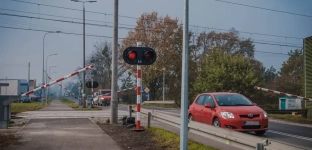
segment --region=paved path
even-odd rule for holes
[[[61,102],[60,100],[54,100],[52,101],[51,101],[50,105],[39,110],[40,111],[74,111],[74,109],[70,107],[69,107]]]
[[[121,150],[117,145],[117,143],[113,140],[99,127],[88,119],[84,118],[73,118],[69,119],[31,119],[19,132],[23,137],[21,144],[9,147],[8,150],[88,150],[86,149],[95,150],[105,150],[103,149],[112,150]]]

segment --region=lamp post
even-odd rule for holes
[[[9,86],[6,86],[6,90],[5,95],[7,95],[7,87]],[[7,82],[7,76],[6,78],[6,84]]]
[[[42,61],[43,65],[43,67],[42,70],[43,68],[42,75],[42,84],[44,85],[45,84],[44,79],[44,43],[46,35],[50,33],[60,33],[60,31],[57,31],[53,32],[48,32],[44,34],[43,39],[43,63]],[[45,94],[45,89],[42,90],[42,95],[41,99],[42,105],[43,107],[44,103],[43,98]]]
[[[84,1],[76,0],[72,0],[70,1],[77,2],[82,2],[83,4],[83,67],[85,67],[85,3],[87,2],[91,3],[96,2],[98,1]],[[83,72],[82,87],[82,101],[86,100],[83,98],[85,98],[84,95],[85,97],[84,91],[85,93],[85,72]],[[80,106],[81,102],[79,102],[79,107],[82,107]]]
[[[47,71],[48,62],[48,58],[51,56],[59,55],[57,53],[55,54],[51,54],[46,57],[46,69]],[[46,82],[48,82],[48,77],[46,77]],[[50,73],[50,71],[51,70],[49,70],[49,75]],[[53,67],[57,67],[55,66],[51,66]],[[50,66],[50,68],[48,69],[52,68]]]
[[[50,78],[51,78],[50,74],[51,76],[50,72],[51,68],[56,67],[58,66],[52,66],[50,67],[49,68],[49,74],[47,71],[47,77],[50,76]],[[47,99],[49,96],[49,88],[51,87],[47,87]],[[48,77],[46,82],[48,83],[50,80],[48,80]],[[47,100],[46,101],[47,103]]]

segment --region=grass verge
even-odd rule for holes
[[[286,121],[294,122],[299,123],[312,124],[312,119],[308,118],[306,118],[296,115],[296,116],[289,114],[268,114],[268,116],[274,118],[274,119],[278,119]]]
[[[44,104],[44,106],[42,106],[41,102],[32,102],[30,103],[11,103],[11,113],[18,113],[28,111],[35,111],[40,109],[46,106],[48,106]],[[50,101],[48,101],[48,105],[49,105]]]
[[[15,144],[17,144],[19,139],[23,138],[21,136],[17,136],[12,134],[0,133],[0,142],[1,140],[0,144],[0,148],[1,150],[5,149],[9,146]]]
[[[151,127],[147,130],[150,132],[154,134],[153,140],[155,140],[160,146],[165,147],[171,150],[171,149],[173,150],[180,149],[180,136],[174,133],[159,128]],[[216,150],[215,148],[206,146],[204,145],[191,140],[188,140],[188,150]]]
[[[157,107],[170,108],[180,108],[175,104],[144,104],[141,106],[150,106]]]
[[[62,98],[61,101],[68,106],[76,110],[83,110],[81,111],[87,110],[85,111],[92,110],[101,110],[103,109],[99,107],[85,108],[80,109],[78,106],[78,103],[76,103],[73,101],[66,98]]]

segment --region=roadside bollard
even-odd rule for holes
[[[151,112],[148,112],[148,124],[147,122],[148,128],[150,128],[151,120]]]
[[[257,145],[256,150],[264,150],[264,148],[263,143],[257,143]]]
[[[128,108],[129,116],[132,117],[132,106],[130,105],[128,105]]]

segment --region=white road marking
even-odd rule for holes
[[[266,131],[272,133],[286,136],[296,138],[305,140],[312,141],[312,138],[302,136],[290,134],[277,131],[272,130],[268,130]]]

